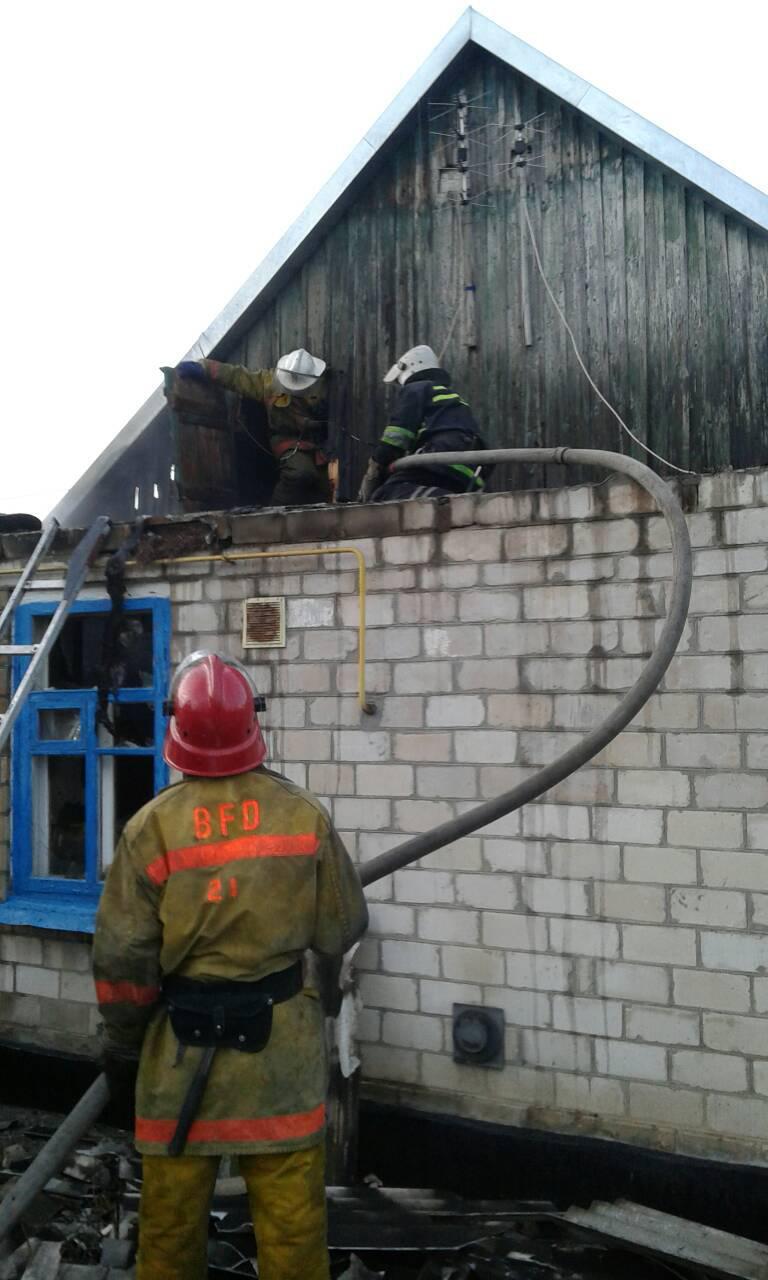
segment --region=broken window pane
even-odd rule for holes
[[[56,689],[89,688],[98,687],[100,672],[106,662],[109,668],[109,683],[114,688],[147,687],[152,685],[153,663],[152,613],[148,611],[126,612],[121,621],[114,642],[110,643],[107,652],[109,613],[70,614],[49,656],[47,676],[43,673],[41,686]],[[33,625],[33,643],[39,643],[48,627],[49,617],[36,616]]]
[[[33,756],[33,875],[38,876],[54,876],[69,879],[83,879],[85,874],[85,758],[79,755]]]
[[[81,718],[79,708],[50,708],[38,710],[38,736],[40,740],[74,741],[79,739],[81,735]]]
[[[154,796],[154,758],[150,756],[118,756],[100,757],[101,813],[101,874],[102,878],[113,859],[114,852],[125,824],[134,813]]]

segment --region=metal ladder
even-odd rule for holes
[[[0,752],[4,749],[14,724],[42,664],[48,656],[63,627],[70,609],[82,586],[95,554],[112,527],[108,517],[100,516],[92,524],[76,547],[70,558],[61,599],[41,640],[32,644],[0,644],[0,656],[31,655],[31,661],[11,698],[6,712],[0,718]],[[51,546],[59,529],[59,521],[51,517],[45,521],[38,541],[13,590],[0,616],[0,639],[13,616],[14,612],[39,562]]]

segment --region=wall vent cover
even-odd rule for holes
[[[243,607],[243,647],[247,649],[286,647],[286,626],[285,599],[281,597],[258,597],[245,599]]]

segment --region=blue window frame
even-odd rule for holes
[[[103,880],[124,823],[137,808],[167,783],[168,773],[161,754],[165,720],[163,710],[169,675],[170,604],[165,598],[126,600],[121,686],[110,698],[110,715],[115,735],[99,722],[95,668],[100,663],[103,631],[111,607],[109,601],[76,601],[48,662],[48,671],[27,698],[14,731],[12,757],[11,897],[0,908],[0,919],[88,931],[91,927]],[[15,642],[21,644],[35,643],[41,636],[57,603],[40,601],[19,606],[15,617]],[[25,656],[13,658],[13,683],[18,684],[30,659]]]

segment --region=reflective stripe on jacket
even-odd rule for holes
[[[429,447],[431,439],[438,434],[449,441],[456,434],[456,450],[473,447],[466,442],[477,440],[482,448],[482,442],[476,422],[467,403],[449,384],[448,375],[443,371],[435,371],[438,381],[417,376],[409,380],[401,389],[395,410],[372,457],[383,466],[389,466],[393,460],[392,450],[397,450],[399,454],[410,454]],[[465,491],[485,488],[482,476],[467,466],[457,463],[439,469],[456,473],[462,480],[461,488]],[[449,442],[442,446],[449,451],[451,447]],[[425,462],[425,468],[438,471]]]
[[[308,949],[333,956],[349,948],[367,926],[367,910],[357,874],[324,809],[311,794],[264,768],[231,778],[186,780],[163,791],[128,822],[109,872],[98,914],[94,944],[94,978],[108,1043],[118,1048],[142,1047],[137,1094],[136,1146],[149,1153],[164,1152],[201,1052],[192,1046],[181,1054],[159,994],[163,974],[174,974],[199,980],[256,980],[290,966]],[[315,992],[306,990],[274,1008],[272,1035],[265,1049],[257,1054],[222,1048],[217,1052],[203,1102],[188,1138],[187,1153],[214,1154],[230,1151],[291,1150],[322,1141],[326,1079],[323,1012]]]

